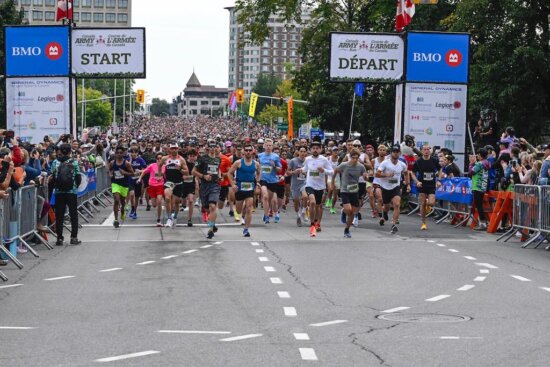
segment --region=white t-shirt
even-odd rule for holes
[[[386,160],[379,165],[376,172],[381,172],[385,174],[393,173],[393,177],[388,177],[380,178],[378,183],[383,189],[387,190],[391,190],[395,188],[400,186],[401,181],[402,173],[407,171],[407,165],[401,161],[397,160],[397,164],[393,164],[391,160]]]
[[[326,190],[326,184],[325,175],[332,175],[334,171],[330,162],[323,156],[319,155],[317,158],[310,156],[305,159],[304,164],[302,170],[307,174],[306,179],[306,186],[314,189],[315,190]],[[319,170],[319,167],[321,167],[325,170],[322,174]]]
[[[377,157],[371,162],[373,162],[374,168],[374,173],[376,173],[380,165],[385,161],[387,157],[386,156],[382,162],[380,162],[378,157]],[[380,185],[380,181],[381,179],[375,176],[373,182],[373,184],[377,184]]]

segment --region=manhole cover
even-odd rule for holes
[[[394,314],[386,314],[377,316],[377,318],[388,321],[403,322],[432,323],[448,323],[470,321],[472,317],[457,315],[429,314],[404,314],[396,313]]]

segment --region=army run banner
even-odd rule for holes
[[[56,140],[62,134],[70,134],[70,109],[69,78],[9,78],[6,82],[6,100],[7,130],[15,130],[15,135],[20,137],[24,141],[36,144],[42,141],[46,134]]]
[[[455,203],[470,205],[473,201],[472,186],[472,179],[465,177],[457,177],[459,178],[444,179],[440,180],[441,185],[437,188],[436,193],[436,199],[450,202]]]
[[[112,77],[125,78],[145,78],[146,74],[145,51],[145,28],[104,28],[100,29],[84,28],[77,28],[72,30],[71,43],[72,73],[79,77],[98,78]]]
[[[404,66],[404,41],[399,35],[379,33],[375,34],[363,33],[335,33],[330,33],[330,59],[329,72],[331,81],[352,82],[397,82],[402,79]]]

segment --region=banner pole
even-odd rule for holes
[[[467,126],[470,142],[473,156],[474,155],[476,155],[471,131],[470,125],[467,121]],[[465,156],[465,160],[466,162],[466,158]]]
[[[348,138],[352,139],[351,133],[352,135],[352,127],[354,112],[355,100],[356,94],[354,90],[353,94],[353,98],[352,107],[350,123],[349,132],[349,136]]]

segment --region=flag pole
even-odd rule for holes
[[[352,107],[350,123],[349,132],[349,136],[350,140],[352,138],[351,133],[352,135],[352,127],[354,112],[355,100],[356,96],[355,89],[353,93],[353,98]]]

